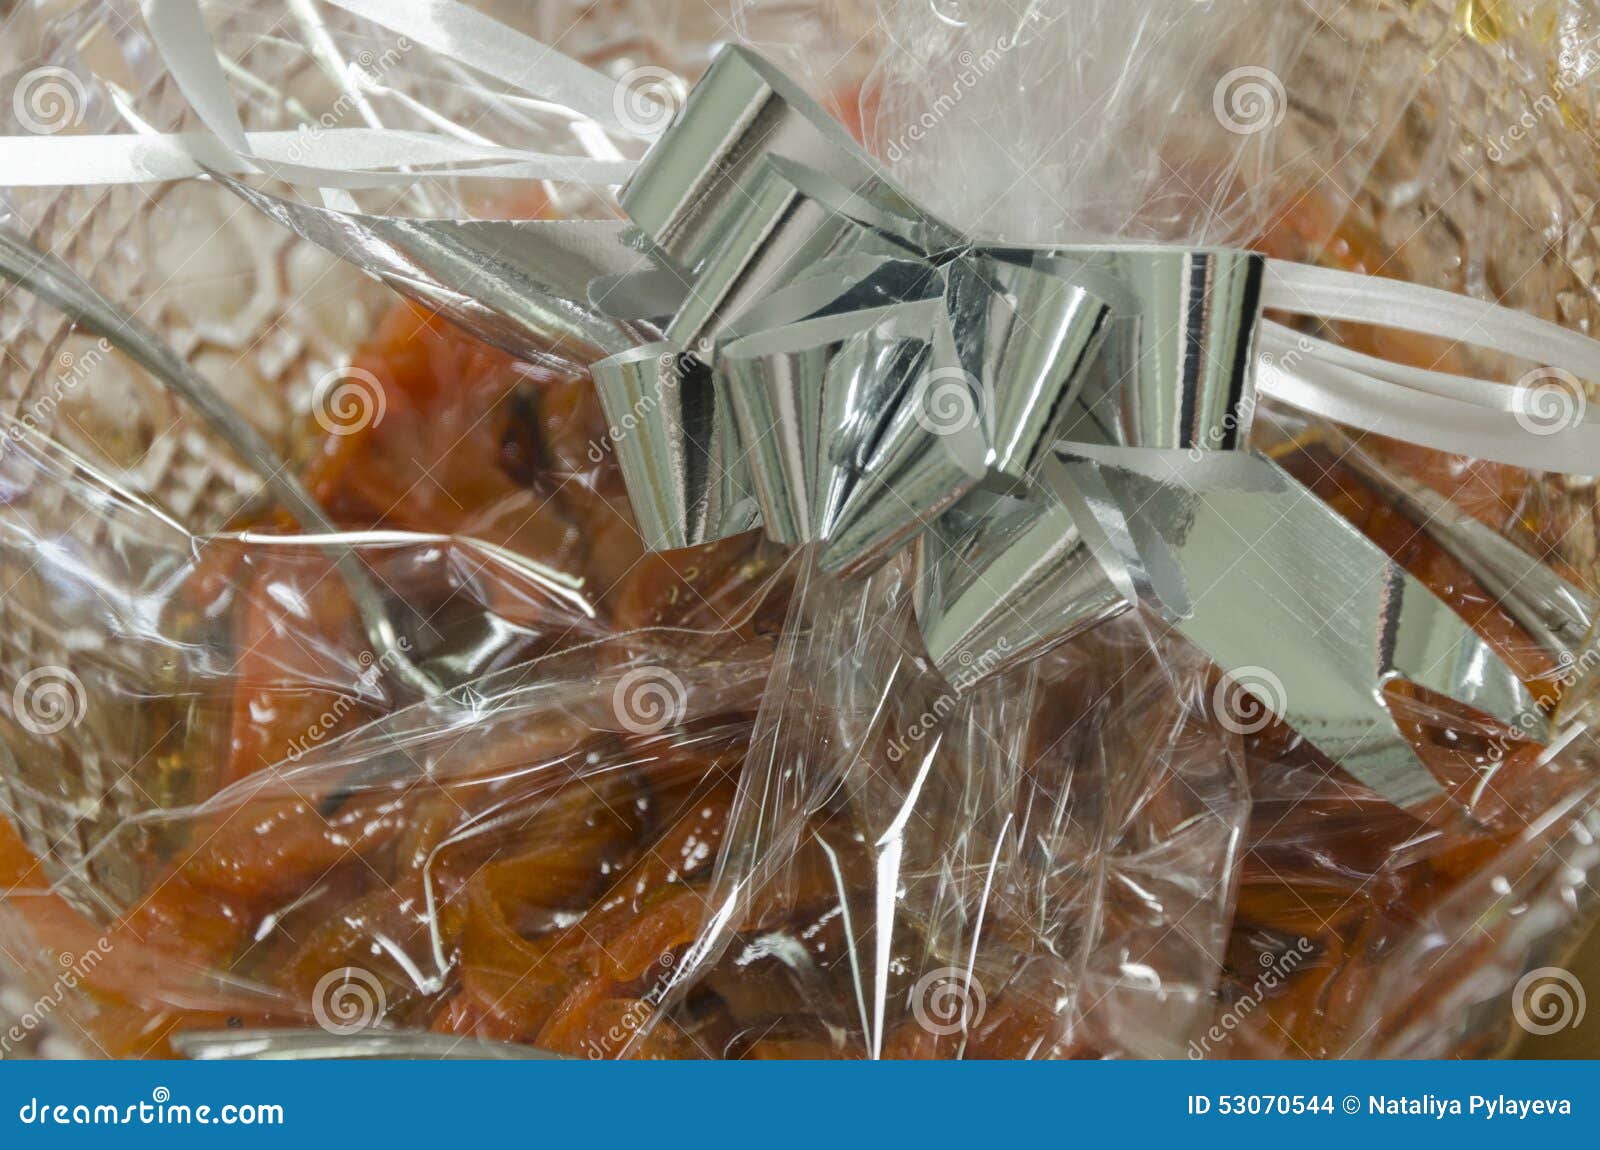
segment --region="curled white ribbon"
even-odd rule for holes
[[[1540,365],[1518,386],[1388,362],[1263,320],[1259,334],[1258,393],[1347,426],[1428,447],[1538,471],[1580,474],[1600,474],[1600,420],[1588,415],[1582,381],[1600,379],[1600,343],[1542,319],[1449,292],[1400,281],[1280,261],[1269,261],[1263,302],[1266,309],[1414,332],[1485,349]],[[1540,410],[1540,383],[1561,387],[1566,409],[1551,421]]]
[[[593,121],[614,132],[646,139],[654,138],[660,130],[626,122],[616,114],[616,81],[571,59],[556,49],[453,0],[324,0],[331,5],[371,21],[469,67]]]
[[[206,132],[6,138],[0,165],[0,185],[15,187],[78,186],[167,182],[200,176],[207,168],[231,174],[253,174],[269,168],[275,176],[294,168],[310,171],[313,186],[361,187],[412,184],[421,176],[447,174],[455,178],[549,179],[600,186],[624,183],[636,167],[631,161],[613,161],[479,145],[432,133],[366,128],[341,128],[315,132],[288,130],[245,133],[248,152],[232,150],[217,137]],[[393,170],[402,167],[420,169],[412,172]]]
[[[441,133],[365,128],[245,132],[197,0],[141,0],[152,43],[206,130],[202,132],[89,135],[8,136],[0,150],[0,186],[25,187],[156,183],[199,176],[207,167],[231,173],[264,173],[293,184],[318,188],[354,188],[407,185],[425,177],[548,179],[599,187],[625,183],[637,165],[630,161],[522,150]],[[511,86],[527,96],[620,135],[651,139],[652,128],[624,121],[616,112],[617,83],[548,46],[453,0],[321,0],[433,49],[456,63]]]

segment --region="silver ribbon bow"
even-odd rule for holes
[[[1441,794],[1387,709],[1384,687],[1403,678],[1460,701],[1537,740],[1548,724],[1511,668],[1447,606],[1276,464],[1248,450],[1265,261],[1249,251],[1120,245],[1027,248],[974,243],[918,206],[791,80],[754,53],[732,46],[720,54],[620,194],[628,222],[556,224],[401,221],[292,203],[216,176],[273,217],[517,355],[590,363],[641,531],[656,550],[692,546],[760,526],[776,541],[815,545],[823,569],[856,577],[913,542],[918,548],[918,618],[931,660],[958,691],[1141,603],[1205,651],[1241,687],[1381,796],[1408,808]]]

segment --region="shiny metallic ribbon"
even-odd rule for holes
[[[1432,800],[1440,791],[1399,730],[1383,698],[1385,684],[1402,678],[1448,695],[1520,730],[1543,733],[1544,721],[1518,677],[1458,616],[1274,463],[1245,450],[1254,406],[1253,346],[1261,316],[1266,261],[1245,251],[1128,246],[1015,248],[969,243],[888,182],[834,122],[761,58],[735,49],[723,52],[620,197],[664,265],[690,284],[649,358],[632,351],[592,368],[611,421],[637,417],[620,455],[637,511],[657,547],[688,545],[749,527],[752,496],[770,537],[817,545],[821,567],[849,575],[868,570],[909,541],[919,542],[919,619],[930,657],[958,691],[1140,602],[1153,610],[1348,771],[1402,807]]]
[[[457,174],[553,171],[564,159],[371,132],[348,158],[324,148],[310,164],[283,164],[272,136],[241,131],[190,0],[145,0],[153,36],[213,137],[173,154],[173,137],[144,137],[142,157],[109,157],[100,169],[67,142],[29,160],[95,180],[159,179],[203,169],[274,218],[514,354],[591,366],[641,530],[655,549],[692,546],[761,525],[774,540],[815,546],[822,569],[859,576],[909,544],[918,547],[918,617],[931,659],[958,692],[1140,603],[1196,643],[1248,692],[1380,794],[1405,807],[1439,796],[1384,704],[1384,686],[1404,678],[1461,701],[1538,740],[1547,723],[1509,667],[1446,606],[1286,473],[1246,448],[1257,385],[1253,351],[1299,338],[1260,319],[1265,300],[1282,310],[1372,322],[1349,277],[1274,264],[1246,251],[1128,245],[1021,247],[973,242],[920,207],[780,70],[738,46],[723,50],[620,192],[628,222],[563,224],[400,220],[293,202],[252,189],[221,173],[251,169],[324,188],[402,181],[416,174],[376,171],[427,156]],[[1396,367],[1313,340],[1302,368],[1262,374],[1262,393],[1357,426],[1528,465],[1531,445],[1493,446],[1512,412],[1499,385]],[[1443,293],[1398,284],[1405,326],[1509,350],[1538,347],[1567,369],[1600,378],[1600,347],[1570,332]],[[492,22],[445,0],[332,1],[497,75],[523,74],[515,49],[559,55],[533,41],[502,40]],[[611,117],[595,74],[553,63],[560,102],[604,125]],[[1583,421],[1543,444],[1566,470],[1587,470],[1600,426]],[[601,183],[613,174],[574,163],[568,178]]]

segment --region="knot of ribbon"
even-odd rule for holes
[[[1537,736],[1546,723],[1515,673],[1446,605],[1274,462],[1248,450],[1268,263],[1251,251],[1128,245],[1024,247],[971,243],[898,190],[827,115],[759,56],[732,48],[719,57],[620,195],[657,265],[632,300],[652,299],[663,337],[592,365],[608,417],[640,527],[658,549],[694,545],[759,525],[777,542],[815,545],[822,569],[859,576],[914,541],[918,552],[917,617],[933,664],[960,691],[1139,603],[1154,611],[1343,767],[1395,803],[1410,807],[1439,792],[1389,714],[1383,690],[1392,679],[1412,680]]]

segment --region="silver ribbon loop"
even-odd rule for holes
[[[1102,405],[1101,422],[1113,419],[1117,441],[1130,446],[1233,451],[1247,443],[1253,409],[1253,347],[1260,315],[1265,262],[1259,254],[1236,250],[1151,247],[1114,247],[1098,249],[1062,249],[1062,257],[1076,256],[1121,284],[1135,310],[1114,326],[1101,379],[1106,386],[1088,402]]]
[[[1106,446],[1232,451],[1245,444],[1250,422],[1252,340],[1259,315],[1264,260],[1241,250],[1125,247],[1009,250],[999,256],[1049,268],[1106,301],[1102,352],[1080,373],[1085,379],[1064,390],[1068,411],[1031,424],[1071,442]],[[933,661],[951,681],[977,681],[970,668],[975,664],[992,674],[1024,660],[1129,606],[1138,595],[1099,569],[1076,531],[1060,532],[1052,526],[1072,519],[1055,506],[1005,514],[976,514],[970,507],[940,523],[922,553],[924,586],[918,600],[919,620]],[[998,385],[1001,395],[1027,391],[1007,372]],[[1061,587],[1040,586],[1051,567],[1061,572]],[[1052,504],[1058,497],[1046,487],[1031,496],[1039,504]],[[1023,321],[1031,330],[1049,330],[1031,314]],[[1026,615],[1014,609],[1019,600],[1036,604]],[[1049,434],[1034,441],[1048,448],[1057,436]],[[1034,477],[1036,459],[1023,474]]]
[[[1100,359],[1110,325],[1115,287],[1088,275],[1083,264],[1053,256],[1048,250],[976,250],[971,258],[952,263],[947,270],[947,310],[965,371],[978,382],[989,488],[1025,490]]]
[[[759,509],[750,471],[744,462],[726,379],[670,341],[657,341],[608,358],[590,367],[598,395],[610,421],[611,436],[641,535],[654,550],[671,550],[711,541],[751,529],[759,523]]]
[[[826,274],[793,286],[771,303],[812,308],[791,320],[725,344],[717,361],[728,377],[742,438],[748,444],[768,535],[784,543],[820,542],[823,569],[853,575],[884,561],[928,521],[970,489],[984,474],[984,442],[975,414],[978,399],[957,359],[944,306],[943,276],[929,265],[889,259],[858,281]],[[954,421],[939,422],[937,406],[947,395]],[[837,285],[845,290],[825,303],[815,290],[830,296]],[[749,319],[777,318],[763,307]]]
[[[1197,466],[1186,452],[1094,449],[1063,445],[1048,479],[1107,570],[1120,570],[1140,599],[1204,651],[1266,709],[1281,717],[1347,771],[1395,804],[1406,808],[1439,797],[1441,788],[1419,763],[1384,702],[1384,687],[1404,679],[1464,702],[1514,730],[1543,735],[1547,726],[1531,695],[1503,660],[1444,603],[1270,460],[1240,451],[1208,456]]]
[[[970,494],[919,538],[915,608],[924,643],[933,663],[958,692],[965,692],[988,677],[1029,660],[1134,606],[1136,599],[1131,586],[1118,586],[1087,544],[1069,509],[1047,491],[1021,499],[980,490]]]
[[[862,199],[878,204],[922,234],[922,246],[928,250],[960,243],[959,235],[923,211],[888,179],[838,122],[813,101],[788,76],[755,53],[735,45],[723,50],[690,92],[680,112],[620,193],[621,207],[665,257],[687,272],[698,272],[750,205],[772,159],[785,160]]]

